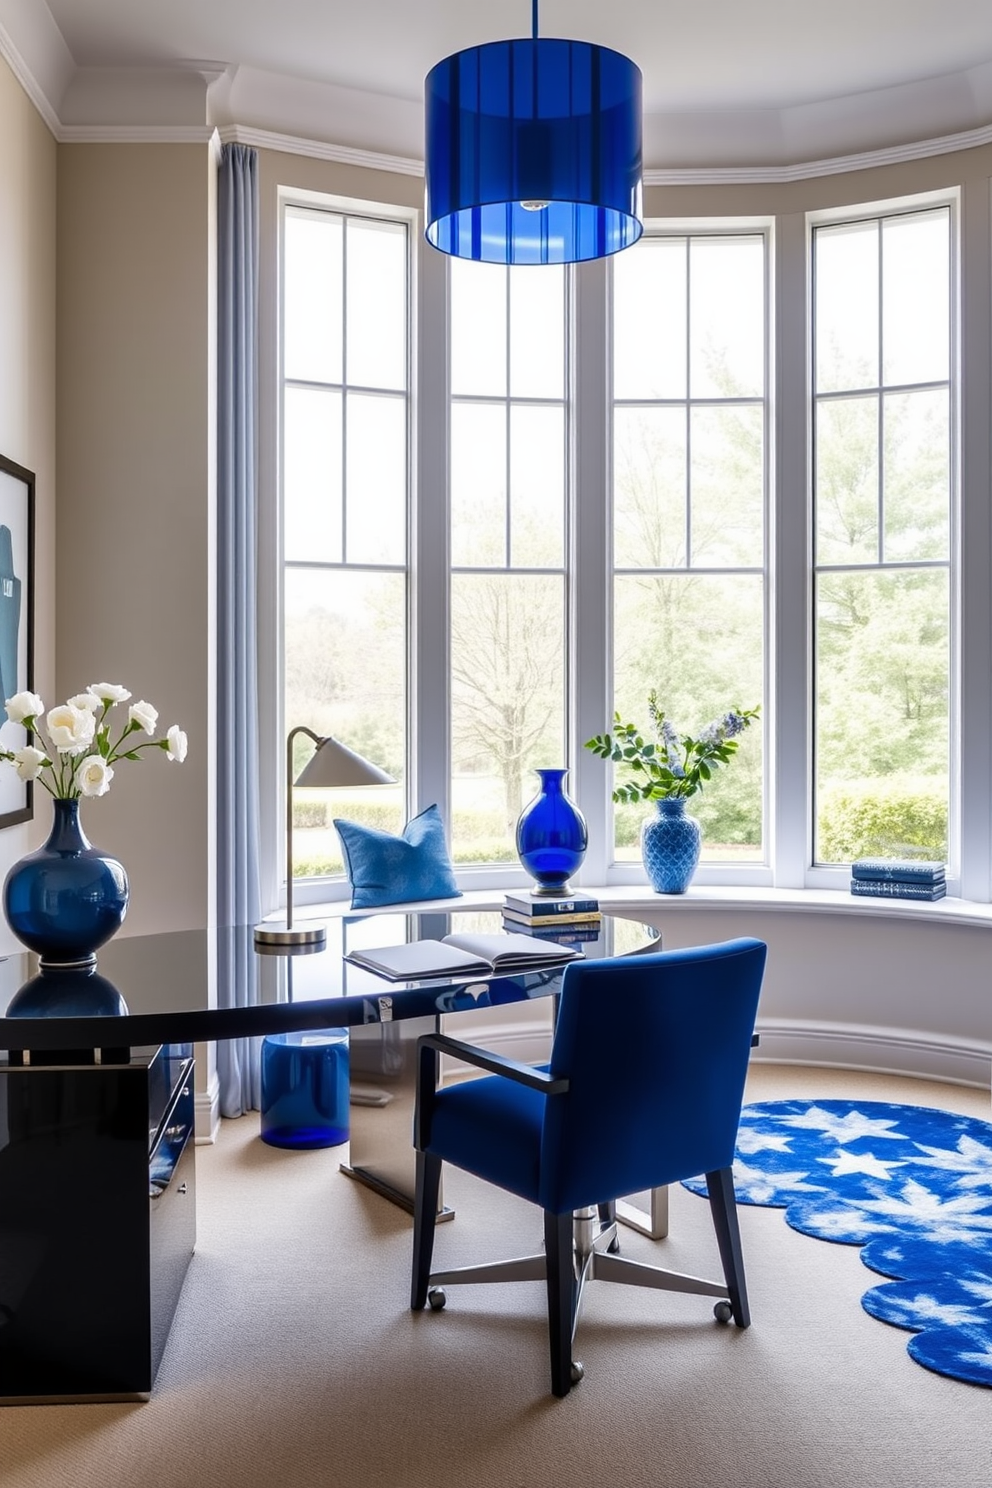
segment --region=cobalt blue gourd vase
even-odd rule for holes
[[[129,892],[127,876],[121,863],[89,844],[79,821],[79,800],[55,799],[53,826],[45,845],[15,863],[8,872],[3,889],[4,910],[12,932],[31,950],[39,953],[41,967],[88,967],[95,963],[95,952],[119,930],[127,908]]]
[[[657,815],[644,821],[641,831],[642,858],[652,887],[657,893],[678,894],[686,892],[700,857],[702,834],[699,821],[686,813],[684,797],[668,797],[657,800]]]
[[[588,844],[588,829],[582,813],[566,792],[564,786],[567,768],[536,770],[542,784],[538,795],[525,807],[518,820],[516,830],[516,848],[522,864],[535,880],[535,892],[550,896],[569,893],[569,876],[578,870],[585,856]]]

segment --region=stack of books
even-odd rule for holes
[[[522,892],[505,894],[503,909],[504,929],[523,932],[561,944],[598,939],[600,929],[601,916],[598,900],[585,895],[545,896]]]
[[[858,896],[897,898],[934,901],[946,896],[945,866],[942,862],[911,860],[863,859],[852,863],[851,893]]]

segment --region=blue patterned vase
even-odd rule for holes
[[[698,820],[686,813],[684,797],[669,797],[657,800],[657,816],[644,821],[641,832],[641,845],[644,864],[653,889],[658,893],[679,894],[686,892],[700,857],[702,833]]]
[[[523,865],[535,880],[537,894],[558,895],[569,892],[569,876],[579,869],[586,853],[589,838],[586,823],[580,810],[567,794],[564,785],[567,768],[536,770],[541,782],[541,790],[522,812],[516,826],[516,848]]]
[[[117,860],[91,846],[80,825],[78,800],[55,799],[52,831],[42,847],[18,861],[9,870],[3,888],[4,911],[12,932],[30,949],[40,954],[41,967],[91,966],[95,961],[95,951],[119,930],[127,908],[129,889],[125,870]]]

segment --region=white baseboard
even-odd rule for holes
[[[196,1144],[209,1144],[215,1141],[218,1133],[220,1120],[219,1099],[219,1081],[215,1071],[208,1082],[208,1088],[203,1091],[197,1090],[194,1099],[195,1122],[194,1127],[194,1136]]]
[[[913,1030],[819,1024],[801,1020],[758,1021],[760,1041],[751,1058],[756,1062],[785,1063],[865,1070],[869,1072],[897,1074],[989,1089],[992,1075],[992,1043],[983,1044],[937,1036]],[[473,1028],[471,1040],[508,1057],[528,1062],[547,1060],[551,1035],[531,1025],[494,1024],[492,1028]],[[446,1077],[468,1072],[466,1066],[446,1063]]]
[[[912,1076],[989,1089],[992,1070],[992,1044],[983,1044],[910,1030],[862,1026],[820,1025],[802,1020],[759,1021],[757,1027],[761,1042],[751,1058],[757,1062],[805,1064]]]

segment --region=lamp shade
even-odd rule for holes
[[[349,787],[395,783],[395,778],[330,736],[319,739],[314,753],[295,780],[295,785],[314,788]]]
[[[461,51],[436,64],[426,78],[426,238],[435,248],[457,257],[501,264],[567,263],[605,257],[634,243],[642,233],[641,72],[631,60],[613,50],[585,42],[536,37],[490,43]]]

